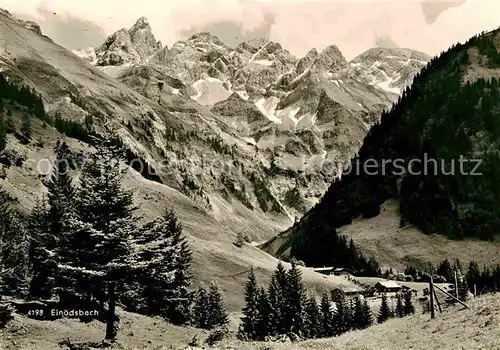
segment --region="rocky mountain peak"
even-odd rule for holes
[[[226,45],[216,36],[208,32],[200,32],[194,34],[190,37],[189,37],[188,41],[197,44],[214,44],[222,47],[226,47]]]
[[[398,94],[413,81],[413,77],[425,66],[430,59],[429,55],[418,51],[402,48],[385,48],[377,47],[368,50],[355,58],[351,61],[348,75],[357,80],[372,85],[377,86],[387,91]]]
[[[297,62],[296,71],[296,73],[300,75],[301,74],[305,72],[313,63],[318,57],[318,51],[314,48],[313,48],[302,58]]]
[[[136,30],[150,27],[149,22],[147,18],[143,16],[138,19],[135,24],[131,27],[130,31],[132,31]]]
[[[343,55],[339,48],[335,45],[330,45],[323,50],[318,56],[315,64],[317,67],[332,71],[337,71],[345,68],[348,66],[348,62]]]
[[[146,17],[140,17],[130,29],[123,28],[117,31],[107,38],[103,44],[95,50],[97,63],[98,66],[114,66],[131,63],[145,63],[162,48],[161,42],[157,41],[153,35],[152,30]]]
[[[140,17],[137,21],[129,30],[129,34],[132,42],[135,46],[135,48],[139,54],[143,57],[148,57],[155,53],[157,50],[161,49],[161,43],[156,40],[152,32],[152,30],[146,17]]]

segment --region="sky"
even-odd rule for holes
[[[206,0],[24,0],[2,0],[0,6],[22,18],[35,20],[41,26],[42,32],[69,49],[82,48],[102,43],[106,37],[118,29],[131,27],[140,16],[147,17],[157,39],[170,46],[176,41],[185,39],[195,32],[208,31],[218,36],[229,45],[236,46],[239,42],[254,38],[264,38],[277,42],[299,58],[313,48],[320,50],[331,44],[337,45],[348,60],[375,46],[410,48],[435,55],[459,41],[464,41],[481,31],[494,29],[500,26],[500,0],[387,0],[383,1],[367,0]]]

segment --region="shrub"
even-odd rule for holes
[[[251,241],[251,239],[248,234],[241,232],[239,232],[236,237],[233,243],[236,246],[241,248],[245,243],[250,243]]]
[[[212,330],[207,338],[205,342],[210,346],[212,346],[224,339],[228,334],[229,332],[227,326],[219,326]]]

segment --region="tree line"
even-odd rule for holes
[[[161,217],[142,225],[138,224],[141,217],[135,214],[137,208],[133,201],[132,191],[123,188],[123,178],[127,169],[123,164],[123,149],[117,146],[113,137],[102,137],[94,140],[95,152],[90,153],[82,169],[77,186],[70,174],[71,162],[71,151],[66,143],[58,143],[51,177],[47,184],[48,194],[36,203],[29,216],[25,217],[16,210],[15,200],[4,191],[0,190],[0,281],[1,295],[10,295],[39,300],[47,300],[62,291],[72,293],[85,300],[96,302],[107,306],[106,339],[115,339],[117,330],[116,305],[121,305],[130,310],[150,315],[159,315],[175,325],[191,325],[208,329],[227,325],[228,320],[222,294],[217,284],[212,284],[207,291],[204,286],[192,291],[190,267],[192,262],[192,255],[181,225],[173,211],[167,208]]]
[[[28,108],[31,113],[37,118],[44,119],[46,115],[41,95],[39,94],[33,89],[31,87],[19,85],[9,81],[9,80],[4,74],[0,74],[0,100],[3,99],[18,103],[18,104]]]
[[[4,108],[3,102],[0,97],[0,152],[4,151],[7,146],[7,134],[13,134],[26,144],[30,142],[32,136],[31,115],[28,113],[23,113],[22,115],[21,124],[19,128],[19,133],[17,130],[17,121],[14,120],[11,110],[9,108],[6,112]]]
[[[475,261],[471,260],[466,269],[462,264],[458,258],[452,263],[446,258],[436,266],[429,264],[422,264],[418,266],[412,265],[407,265],[405,269],[405,274],[412,276],[414,281],[428,281],[431,275],[435,281],[445,282],[455,284],[455,274],[456,274],[459,298],[465,301],[469,292],[476,293],[476,295],[488,293],[500,292],[500,263],[492,268],[488,267],[484,264],[481,269],[479,264]]]
[[[335,336],[354,329],[364,329],[374,324],[375,320],[367,300],[358,296],[350,299],[333,291],[329,294],[325,292],[322,295],[319,304],[314,295],[308,295],[302,279],[302,274],[296,261],[292,258],[291,267],[288,272],[280,261],[267,288],[259,285],[253,267],[250,271],[245,287],[245,305],[238,335],[243,340],[272,340],[283,335],[293,334],[301,338],[319,338]],[[396,308],[392,311],[384,294],[381,305],[376,322],[381,323],[392,317],[401,317],[412,314],[415,310],[411,298],[411,293],[398,295]]]

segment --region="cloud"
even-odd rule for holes
[[[147,16],[157,38],[168,45],[185,38],[186,33],[198,29],[216,27],[218,23],[226,23],[225,29],[250,33],[261,30],[264,22],[268,24],[265,31],[271,40],[279,42],[293,53],[302,57],[312,46],[320,50],[331,44],[336,44],[348,59],[376,45],[379,38],[388,38],[398,47],[408,47],[435,55],[458,41],[462,41],[479,32],[499,27],[500,0],[468,0],[461,4],[435,6],[434,10],[424,13],[421,1],[401,0],[397,1],[363,0],[354,1],[262,0],[188,0],[176,1],[154,0],[127,0],[126,4],[121,0],[87,0],[83,3],[79,0],[2,0],[2,6],[11,12],[28,14],[36,18],[45,18],[55,11],[57,16],[78,17],[95,22],[109,34],[123,27],[130,27],[139,16]],[[43,13],[37,10],[41,5],[53,12]],[[439,15],[429,24],[429,16],[435,16],[438,11]],[[456,4],[457,0],[448,1]],[[228,21],[235,25],[227,25]]]

